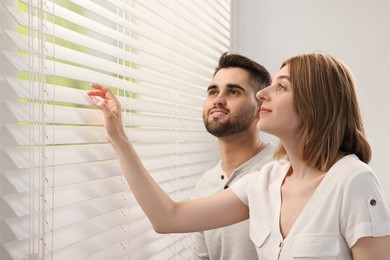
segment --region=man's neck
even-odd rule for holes
[[[258,133],[252,135],[248,133],[240,136],[219,138],[219,146],[221,162],[221,166],[224,172],[230,177],[235,169],[236,169],[253,157],[265,147],[265,145],[261,140]]]

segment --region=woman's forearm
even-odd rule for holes
[[[159,186],[146,170],[144,167],[132,145],[127,141],[116,144],[112,144],[117,155],[121,168],[131,190],[139,204],[151,222],[156,232],[162,233],[177,232],[186,232],[178,227],[173,226],[172,220],[174,217],[175,208],[177,205]]]

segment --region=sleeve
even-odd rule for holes
[[[238,180],[230,186],[230,187],[233,192],[243,203],[247,205],[249,204],[248,200],[247,191],[250,185],[250,184],[254,182],[253,180],[256,175],[257,174],[253,173],[245,176]]]
[[[249,206],[249,202],[250,198],[247,196],[252,196],[252,200],[257,200],[255,196],[263,196],[267,192],[269,184],[273,181],[278,180],[278,177],[271,177],[274,176],[280,176],[280,174],[284,174],[290,166],[289,162],[285,161],[271,161],[263,166],[259,169],[248,174],[243,177],[235,182],[230,187],[233,192],[245,205]]]
[[[372,170],[366,170],[358,174],[350,180],[343,194],[343,205],[340,217],[341,225],[341,230],[350,248],[354,245],[359,238],[366,237],[377,237],[390,235],[390,206],[381,188],[378,180]]]
[[[204,235],[204,232],[196,232],[194,235],[193,257],[193,260],[205,260],[210,259],[207,246]]]

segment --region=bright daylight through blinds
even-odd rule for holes
[[[126,130],[149,172],[175,200],[185,200],[191,196],[193,186],[205,169],[212,167],[218,161],[216,140],[204,130],[202,118],[202,107],[207,88],[220,54],[231,49],[231,0],[67,0],[24,0],[1,0],[0,104],[1,108],[0,211],[1,220],[0,227],[0,259],[53,259],[57,260],[82,259],[191,259],[192,234],[159,235],[154,232],[148,220],[132,196],[122,175],[113,150],[105,138],[100,111],[91,106],[84,92],[92,81],[112,87],[121,100]]]

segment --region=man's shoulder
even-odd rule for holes
[[[204,172],[196,183],[195,187],[194,188],[194,192],[192,198],[195,198],[207,196],[215,193],[219,191],[220,189],[220,182],[221,180],[219,179],[222,172],[221,165],[221,161],[219,161],[214,167]]]
[[[273,161],[273,155],[276,148],[277,147],[273,144],[268,144],[265,148],[260,151],[254,156],[245,163],[248,170],[251,171],[259,170],[265,165],[272,161]]]

